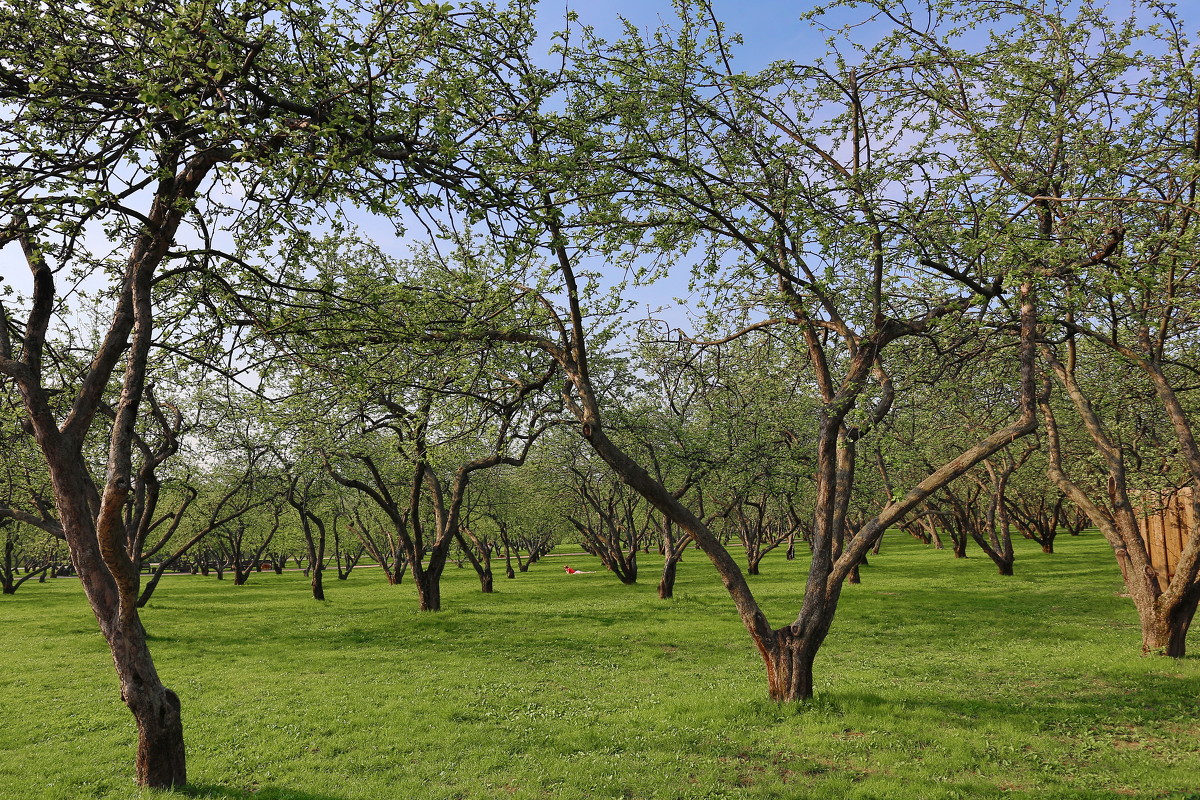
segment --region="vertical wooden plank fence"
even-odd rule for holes
[[[1194,524],[1191,487],[1187,487],[1171,492],[1139,492],[1137,499],[1140,532],[1161,588],[1165,590],[1174,574],[1181,552]]]

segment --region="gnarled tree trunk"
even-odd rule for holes
[[[175,692],[162,685],[157,675],[142,630],[134,633],[124,630],[118,630],[106,634],[113,656],[120,684],[122,697],[134,716],[138,733],[135,769],[138,784],[164,788],[182,785],[187,781],[180,700]]]
[[[1170,580],[1155,569],[1141,532],[1141,523],[1132,499],[1123,451],[1113,441],[1074,374],[1073,344],[1068,343],[1068,360],[1062,362],[1047,345],[1042,353],[1065,391],[1104,462],[1107,481],[1103,491],[1086,491],[1066,470],[1063,464],[1056,414],[1048,399],[1040,403],[1047,433],[1049,457],[1048,475],[1078,508],[1084,511],[1112,546],[1129,595],[1137,610],[1141,627],[1143,652],[1182,657],[1186,654],[1186,636],[1200,600],[1200,447],[1195,442],[1186,413],[1154,364],[1137,362],[1150,376],[1171,419],[1192,476],[1192,506],[1193,522]]]
[[[772,639],[758,643],[766,665],[769,698],[777,702],[795,702],[810,699],[813,695],[813,664],[821,642],[815,637],[806,637],[797,633],[790,626],[775,631]]]

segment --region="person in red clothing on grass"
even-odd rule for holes
[[[573,568],[568,565],[564,565],[564,571],[568,574],[593,574],[593,571],[585,571],[577,570]]]

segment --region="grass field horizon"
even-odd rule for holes
[[[166,576],[143,615],[160,675],[182,698],[190,786],[168,794],[136,789],[133,783],[133,722],[118,696],[110,656],[75,580],[28,584],[0,601],[7,664],[0,676],[0,798],[183,797],[342,800],[353,798],[986,798],[1200,798],[1200,658],[1142,657],[1136,619],[1107,545],[1096,532],[1059,539],[1053,556],[1021,540],[1014,577],[1001,577],[981,552],[959,561],[893,530],[857,585],[846,586],[835,625],[816,662],[816,700],[796,706],[769,703],[763,666],[714,571],[700,553],[688,552],[671,602],[657,599],[658,556],[640,558],[641,584],[624,587],[589,557],[570,556],[572,564],[598,573],[566,577],[562,557],[548,557],[511,582],[498,573],[495,595],[483,595],[472,569],[447,569],[441,613],[418,613],[411,581],[389,587],[375,570],[359,570],[348,582],[326,579],[327,602],[312,601],[302,573],[256,574],[246,586],[199,576]],[[775,626],[787,623],[798,611],[806,564],[773,552],[751,583]]]

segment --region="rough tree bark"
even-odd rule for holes
[[[0,244],[19,240],[34,281],[32,305],[18,352],[10,336],[8,320],[0,308],[0,371],[15,382],[23,402],[28,421],[48,466],[59,518],[76,573],[111,651],[122,697],[135,718],[138,734],[135,774],[140,785],[169,788],[186,782],[185,754],[179,697],[162,684],[151,657],[137,607],[140,573],[128,543],[136,535],[126,527],[124,509],[134,488],[132,461],[136,424],[146,387],[146,364],[153,336],[151,282],[199,185],[226,152],[213,150],[182,163],[164,162],[162,168],[169,176],[162,179],[142,233],[137,237],[126,264],[124,281],[107,330],[81,382],[68,415],[61,423],[56,419],[43,378],[46,337],[55,302],[54,276],[23,217],[10,224]],[[104,403],[104,394],[123,356],[125,365],[109,438],[107,473],[101,486],[94,482],[83,451],[86,436]]]
[[[1132,499],[1124,452],[1109,434],[1095,408],[1075,376],[1074,342],[1067,342],[1068,358],[1062,362],[1048,346],[1042,346],[1042,353],[1103,460],[1107,481],[1106,491],[1087,492],[1063,465],[1057,416],[1048,398],[1042,402],[1041,409],[1047,435],[1049,455],[1048,476],[1078,508],[1085,512],[1113,548],[1127,591],[1137,610],[1141,628],[1143,653],[1160,653],[1176,658],[1186,655],[1186,636],[1200,600],[1200,449],[1191,432],[1189,422],[1174,393],[1154,365],[1129,352],[1124,354],[1149,373],[1175,427],[1176,433],[1191,474],[1194,523],[1170,581],[1161,578],[1151,562],[1140,528],[1140,522]]]

